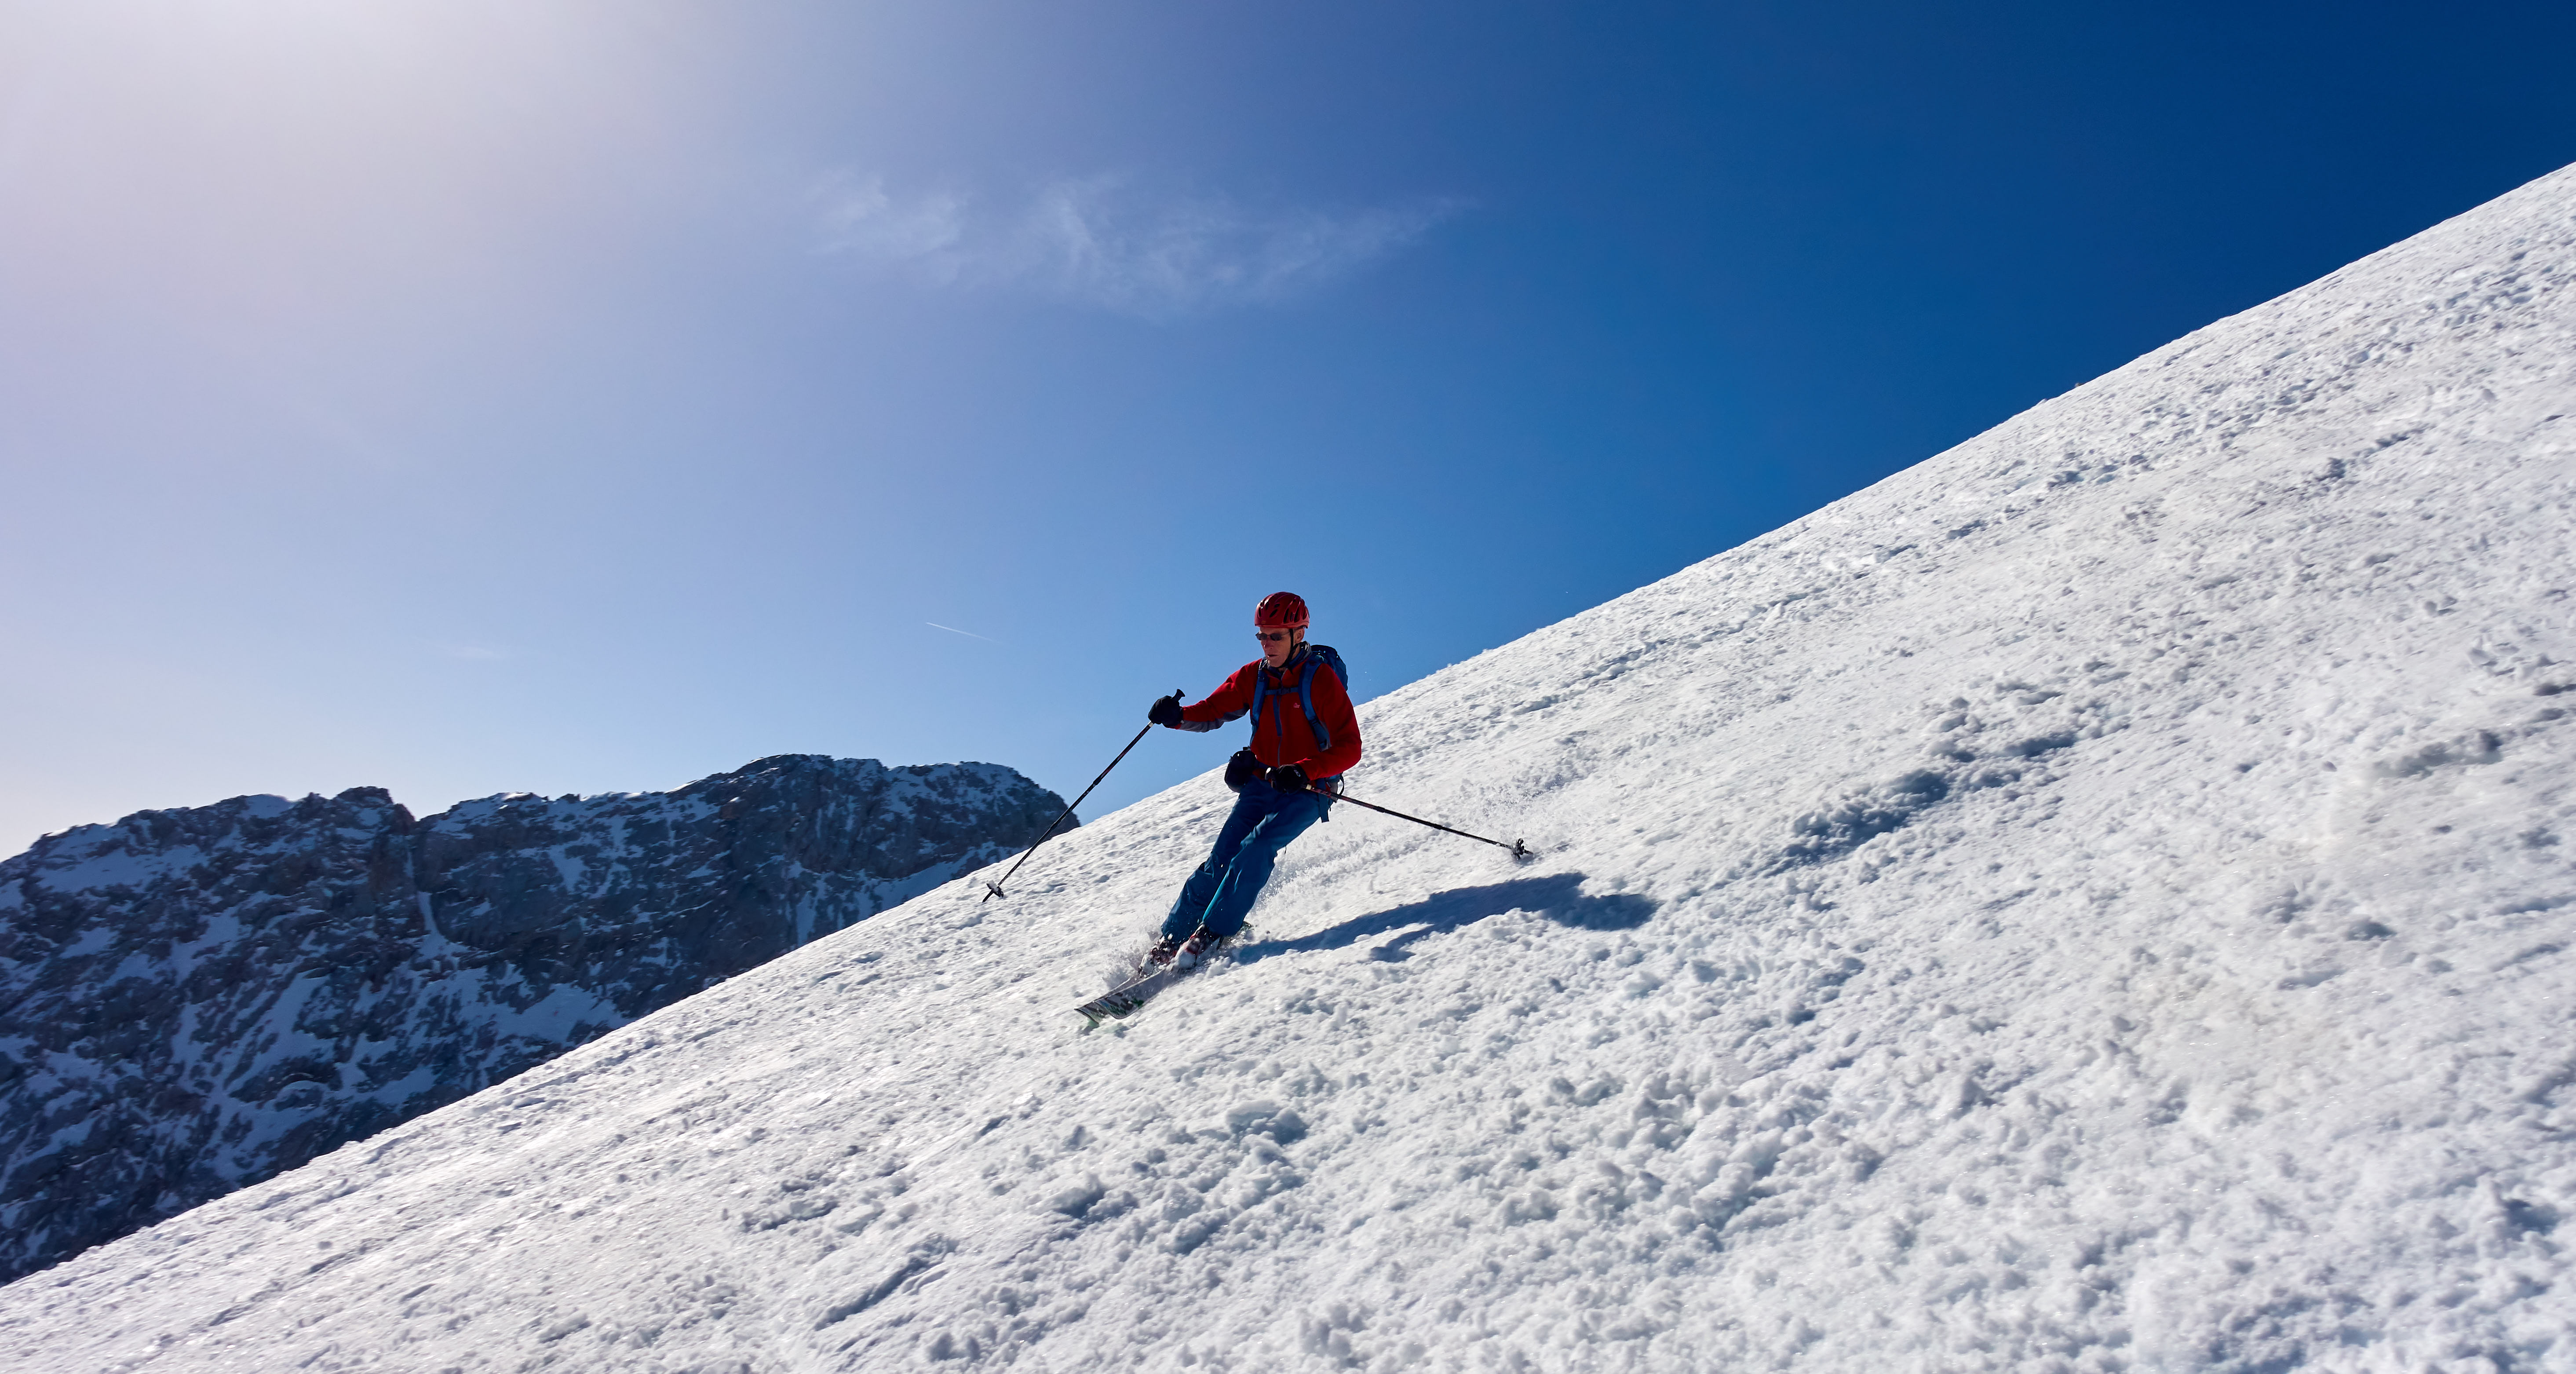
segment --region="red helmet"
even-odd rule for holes
[[[1308,607],[1300,596],[1291,592],[1277,592],[1263,598],[1255,608],[1255,623],[1258,628],[1302,629],[1309,625]]]

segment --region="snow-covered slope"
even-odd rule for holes
[[[1114,1029],[1085,1034],[1065,1011],[1138,944],[1215,828],[1227,797],[1211,777],[1120,812],[1047,850],[1001,902],[959,882],[629,1027],[514,1082],[0,1291],[0,1355],[31,1369],[876,1370],[923,1361],[1039,1369],[2523,1369],[2576,1367],[2576,1292],[2563,1257],[2576,1207],[2576,716],[2576,172],[2562,172],[2270,304],[2215,325],[1788,528],[1369,704],[1356,794],[1534,844],[1536,864],[1350,808],[1294,846],[1242,952]]]
[[[381,788],[354,788],[330,798],[237,797],[213,806],[138,812],[114,824],[76,827],[0,864],[0,1276],[14,1278],[494,1084],[618,1026],[1007,854],[1063,809],[1063,800],[1007,767],[976,762],[888,768],[877,761],[784,754],[665,793],[476,799],[417,821]]]

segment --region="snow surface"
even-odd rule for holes
[[[955,882],[446,1109],[0,1290],[0,1353],[17,1369],[874,1370],[946,1362],[1032,1369],[2576,1369],[2576,1302],[2557,1229],[2575,1209],[2576,683],[2576,168],[2140,360],[1776,533],[1369,704],[1355,794],[1536,847],[1536,864],[1348,807],[1290,849],[1240,954],[1099,1033],[1069,1014],[1142,939],[1215,829],[1227,796],[1204,778],[1055,841],[998,902]]]

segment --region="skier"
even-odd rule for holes
[[[1225,778],[1239,798],[1205,861],[1186,882],[1147,958],[1154,963],[1187,966],[1239,932],[1281,849],[1326,814],[1344,773],[1361,758],[1362,744],[1340,657],[1332,647],[1306,643],[1309,614],[1301,596],[1283,591],[1261,599],[1255,610],[1256,636],[1263,644],[1263,657],[1240,668],[1203,700],[1183,707],[1177,693],[1156,699],[1148,713],[1151,723],[1196,732],[1211,731],[1250,712],[1254,715],[1252,743],[1229,760]]]

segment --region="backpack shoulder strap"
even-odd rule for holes
[[[1347,678],[1338,653],[1329,646],[1310,646],[1305,669],[1300,679],[1299,690],[1302,709],[1319,750],[1330,750],[1331,742],[1329,732],[1320,720],[1312,699],[1312,687],[1316,670],[1329,661],[1347,693]]]

